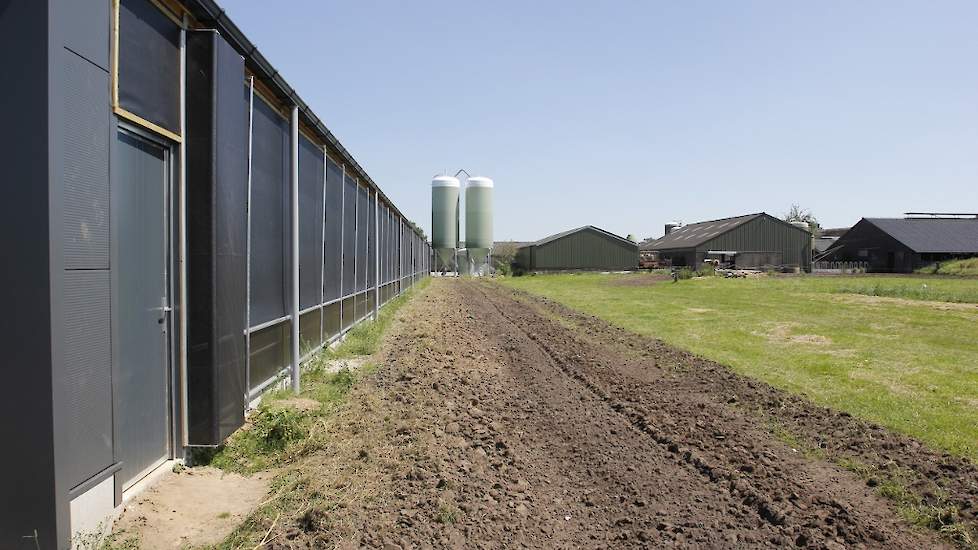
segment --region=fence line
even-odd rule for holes
[[[842,274],[853,273],[863,273],[867,272],[869,266],[869,262],[849,261],[817,261],[812,263],[812,273],[838,273]]]

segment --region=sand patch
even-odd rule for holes
[[[113,529],[120,541],[135,537],[139,539],[139,548],[149,550],[175,549],[217,544],[229,535],[245,519],[267,494],[273,473],[266,472],[247,477],[209,467],[187,468],[178,473],[168,473],[155,485],[136,497],[126,507]]]
[[[301,397],[293,397],[275,401],[275,407],[290,408],[300,412],[310,412],[315,411],[321,408],[323,404],[320,401],[313,399]]]
[[[639,287],[650,286],[672,280],[671,276],[662,274],[633,274],[612,279],[611,286]]]
[[[790,344],[801,344],[819,346],[827,346],[832,344],[831,339],[822,335],[812,334],[792,334],[792,330],[798,327],[798,323],[788,322],[781,323],[772,323],[766,331],[762,332],[754,332],[753,334],[765,337],[773,343]]]

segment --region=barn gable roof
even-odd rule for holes
[[[864,218],[864,220],[892,237],[917,253],[971,253],[978,254],[978,218]]]
[[[685,248],[694,248],[726,232],[766,214],[762,212],[689,224],[676,228],[666,235],[652,242],[645,248],[649,250],[661,250]]]
[[[592,225],[586,225],[558,233],[544,238],[530,244],[527,246],[540,246],[558,240],[562,238],[581,231],[591,230],[603,235],[613,238],[633,246],[637,246],[637,244],[627,239],[597,227]]]

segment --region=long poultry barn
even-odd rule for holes
[[[68,548],[73,533],[96,529],[149,476],[197,446],[216,446],[243,423],[248,406],[276,381],[300,383],[300,362],[339,337],[429,273],[430,246],[297,94],[215,3],[208,0],[13,0],[0,7],[0,59],[13,79],[3,90],[5,197],[0,208],[7,261],[3,274],[7,308],[2,334],[9,393],[1,402],[7,452],[3,453],[2,496],[7,505],[0,521],[0,548]]]

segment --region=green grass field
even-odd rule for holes
[[[653,283],[653,276],[645,274],[619,275],[568,274],[504,278],[505,285],[542,295],[637,333],[653,336],[786,390],[914,436],[932,445],[978,461],[978,305],[978,280],[925,277],[765,277],[749,279],[701,278],[674,283],[670,280]]]
[[[960,276],[978,276],[978,257],[970,258],[943,262],[939,264],[935,264],[919,269],[918,273]]]

